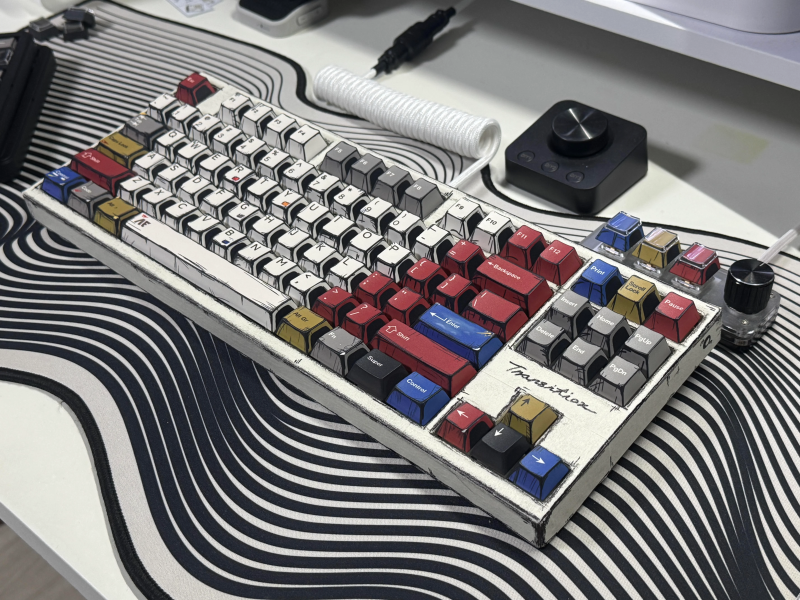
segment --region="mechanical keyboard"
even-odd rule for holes
[[[622,212],[592,236],[592,248],[579,246],[201,73],[193,73],[98,143],[24,192],[33,217],[423,469],[540,548],[556,534],[721,337],[720,307],[704,302],[697,292],[713,276],[714,250],[693,246],[683,253],[675,235],[659,228],[645,235],[639,220]],[[671,286],[668,272],[686,285]]]

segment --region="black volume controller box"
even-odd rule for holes
[[[627,190],[645,175],[648,167],[647,150],[647,133],[645,127],[574,101],[566,100],[557,103],[506,148],[506,175],[509,183],[577,213],[596,214]]]

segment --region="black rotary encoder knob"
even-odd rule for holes
[[[745,259],[734,262],[729,269],[724,290],[724,301],[731,308],[745,314],[754,314],[760,312],[766,308],[769,302],[775,277],[774,272],[770,266],[756,259]]]
[[[580,157],[589,156],[603,150],[607,145],[609,136],[608,129],[608,121],[605,115],[601,112],[589,107],[579,106],[573,106],[556,115],[552,123],[552,148],[559,154],[570,157]]]

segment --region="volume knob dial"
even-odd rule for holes
[[[731,308],[745,314],[754,314],[760,312],[766,308],[769,302],[775,277],[774,272],[770,266],[755,259],[743,259],[733,263],[729,269],[724,288],[724,302]]]
[[[609,138],[607,117],[602,113],[589,107],[576,106],[559,113],[552,121],[552,148],[559,154],[570,157],[583,157],[597,153],[606,147]]]

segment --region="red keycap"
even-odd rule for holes
[[[349,312],[356,308],[359,303],[349,292],[339,287],[333,287],[315,300],[311,310],[315,313],[323,318],[335,327],[339,327],[343,323],[346,316]]]
[[[671,291],[658,305],[655,310],[645,322],[644,326],[663,335],[667,338],[678,343],[682,342],[699,322],[700,316],[693,301]]]
[[[479,268],[473,281],[481,289],[488,290],[509,301],[523,308],[528,317],[533,316],[546,302],[552,295],[552,291],[544,279],[500,257],[494,256],[486,260]]]
[[[415,263],[407,272],[402,282],[402,285],[418,293],[427,299],[430,299],[439,284],[447,278],[447,273],[437,264],[423,257]]]
[[[413,326],[417,320],[431,305],[419,294],[408,288],[403,288],[388,301],[384,311],[385,315],[390,319],[395,319],[400,321],[407,325]]]
[[[175,96],[178,100],[192,106],[195,106],[213,94],[217,91],[207,78],[197,73],[193,73],[182,81],[178,86]]]
[[[719,259],[715,251],[700,244],[695,243],[684,252],[670,270],[670,272],[680,278],[688,281],[697,285],[703,285],[721,268]]]
[[[500,251],[499,256],[527,270],[531,270],[539,256],[547,245],[541,233],[523,224],[510,238]]]
[[[505,343],[522,328],[528,319],[524,311],[517,305],[504,299],[490,291],[484,290],[472,300],[462,316],[494,333]]]
[[[410,372],[416,371],[436,384],[440,385],[451,398],[457,394],[478,373],[469,361],[445,349],[411,327],[397,320],[393,320],[380,329],[372,341],[372,347],[383,352],[401,363]]]
[[[455,312],[461,314],[472,300],[479,293],[479,289],[470,281],[459,275],[453,274],[440,284],[430,299],[432,304],[438,303]]]
[[[564,243],[558,240],[554,240],[548,247],[544,249],[536,261],[534,265],[533,271],[541,276],[557,285],[561,285],[565,282],[581,267],[582,263],[574,247]]]
[[[369,346],[371,341],[379,329],[388,323],[386,316],[378,309],[368,304],[361,304],[347,314],[341,326],[348,332],[360,339]]]
[[[463,452],[468,452],[495,426],[490,417],[470,404],[464,403],[451,411],[439,427],[437,435]]]
[[[71,162],[71,169],[77,173],[116,195],[119,184],[126,179],[133,177],[134,173],[110,158],[104,155],[95,149],[88,149],[74,156]]]
[[[471,242],[465,240],[461,240],[454,245],[447,253],[440,263],[442,268],[449,274],[457,274],[471,280],[477,269],[485,260],[485,256],[481,248],[477,245]]]
[[[382,310],[391,297],[395,295],[400,289],[398,285],[389,277],[377,271],[375,271],[359,283],[355,291],[356,298],[361,302],[370,304]]]

